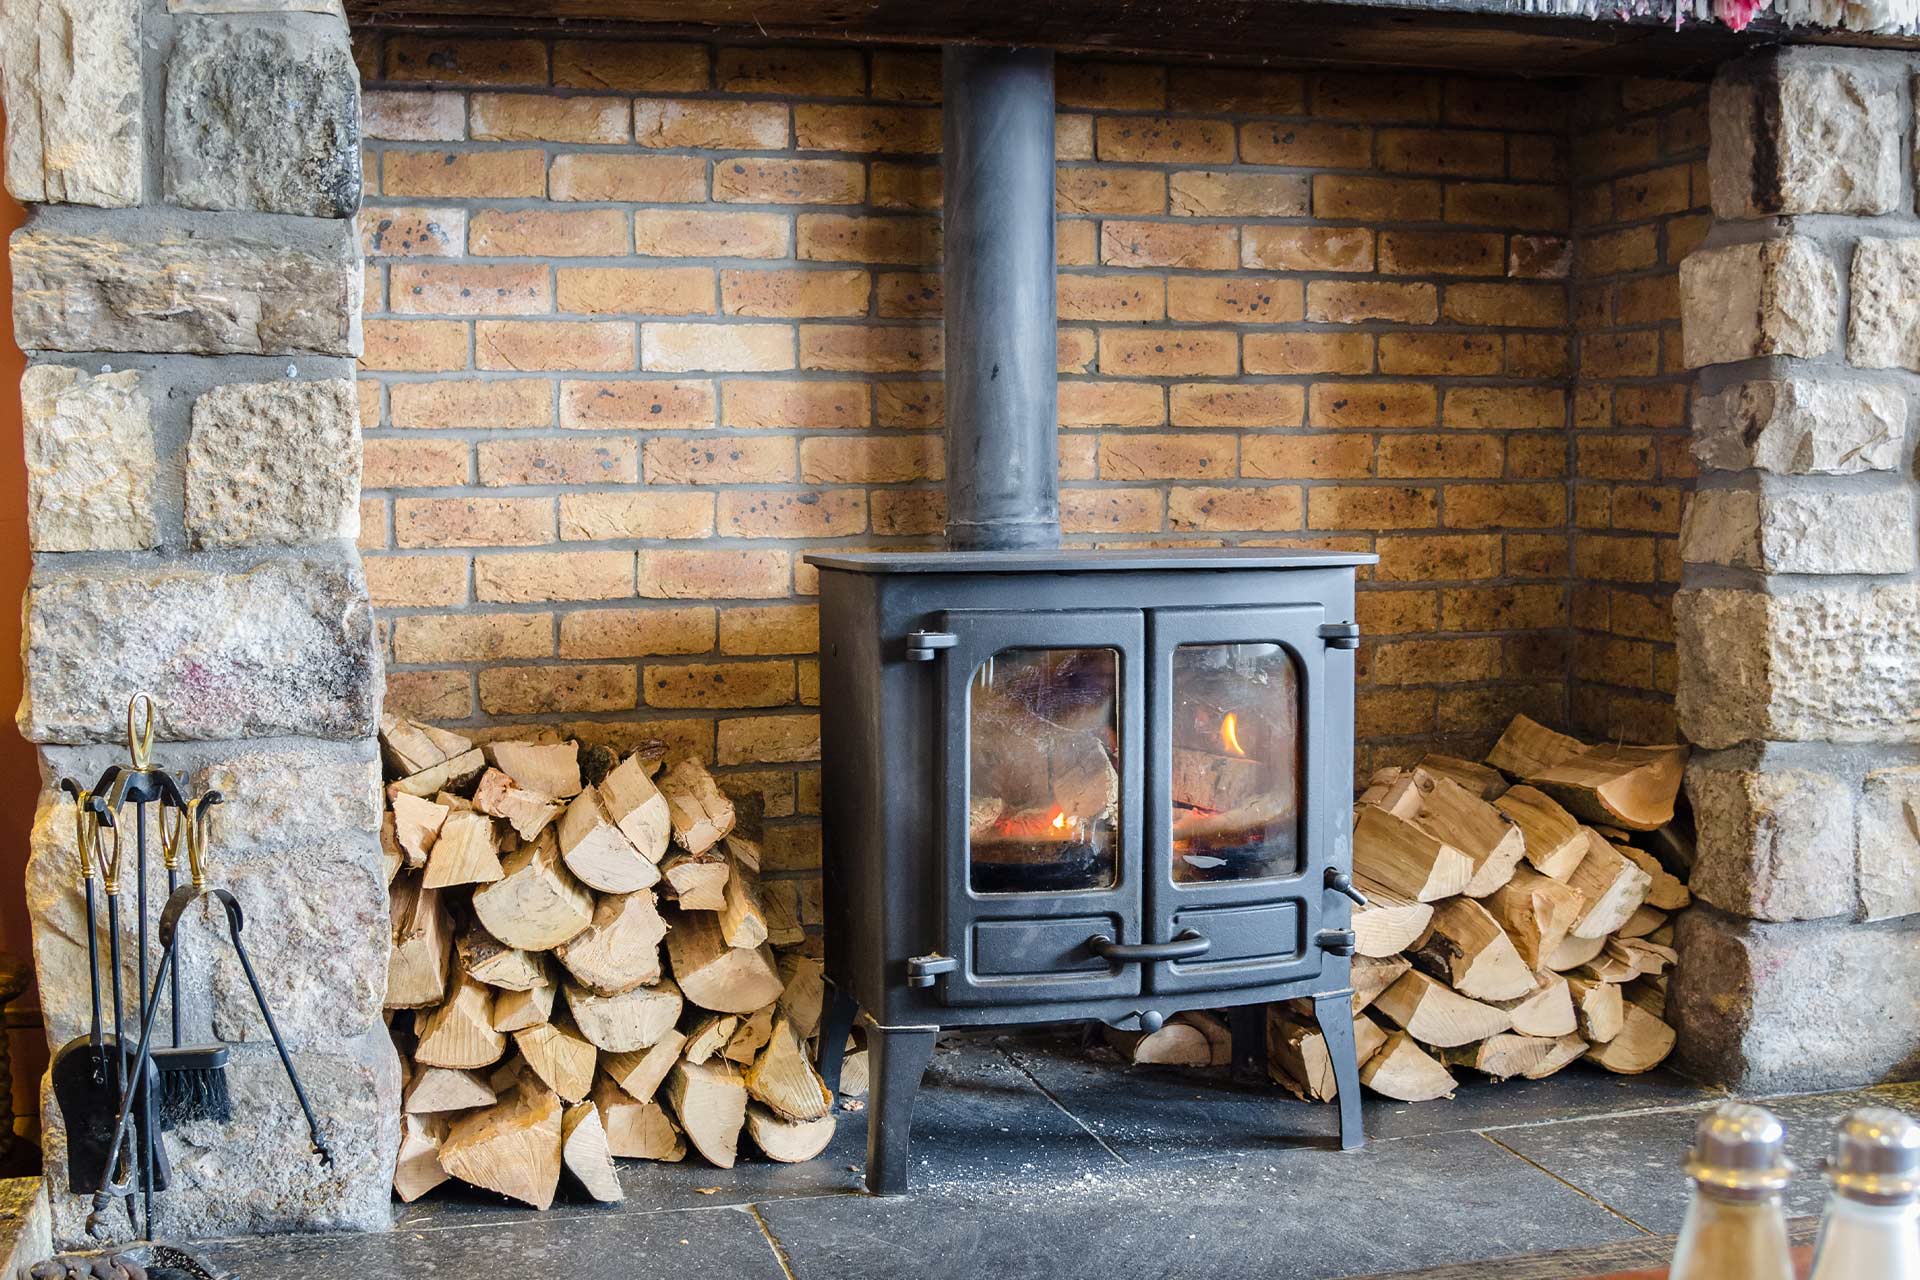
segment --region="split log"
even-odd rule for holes
[[[1193,1027],[1201,1032],[1209,1043],[1209,1066],[1230,1066],[1232,1062],[1232,1034],[1227,1024],[1215,1014],[1205,1010],[1190,1010],[1174,1014],[1170,1021],[1177,1021]]]
[[[841,1095],[849,1097],[865,1097],[869,1087],[869,1059],[867,1049],[848,1049],[843,1060],[839,1091]]]
[[[813,1159],[822,1153],[831,1142],[836,1126],[835,1116],[829,1115],[810,1121],[796,1122],[780,1117],[756,1103],[750,1103],[746,1113],[745,1130],[754,1143],[769,1159],[783,1163],[800,1163]]]
[[[599,789],[585,788],[574,798],[556,824],[558,847],[567,867],[580,881],[596,890],[608,893],[629,893],[650,887],[660,879],[660,872],[653,859],[637,848],[615,824],[603,806]]]
[[[393,796],[390,812],[394,825],[394,836],[404,853],[408,867],[416,870],[426,865],[433,844],[450,809],[431,800],[407,794]]]
[[[1267,1068],[1270,1079],[1306,1101],[1331,1102],[1338,1096],[1331,1054],[1322,1031],[1312,1020],[1299,1018],[1278,1004],[1267,1006],[1266,1037]],[[1369,1017],[1356,1015],[1353,1024],[1358,1062],[1365,1063],[1385,1042],[1388,1034]]]
[[[1659,1018],[1630,1000],[1623,1003],[1624,1020],[1620,1032],[1606,1043],[1596,1045],[1587,1052],[1586,1057],[1609,1071],[1619,1074],[1640,1074],[1652,1069],[1663,1061],[1673,1049],[1676,1037],[1674,1029]]]
[[[667,857],[661,864],[662,875],[681,910],[722,911],[726,904],[726,887],[731,877],[731,872],[723,853],[715,847],[700,854],[678,853]]]
[[[767,944],[780,947],[801,945],[807,936],[800,918],[798,886],[794,881],[759,882],[760,899],[767,926]]]
[[[1569,934],[1560,944],[1547,953],[1543,967],[1558,972],[1571,972],[1590,962],[1604,951],[1606,937],[1582,938]]]
[[[1176,746],[1172,751],[1170,787],[1173,804],[1219,812],[1239,809],[1261,798],[1268,789],[1265,778],[1267,767],[1264,762],[1240,756],[1230,756]]]
[[[592,895],[574,879],[560,857],[554,832],[550,829],[506,858],[503,878],[474,891],[472,905],[476,916],[492,935],[508,945],[531,951],[547,951],[573,938],[592,924],[594,905]]]
[[[1447,1065],[1469,1067],[1497,1081],[1517,1077],[1540,1079],[1552,1075],[1582,1056],[1590,1046],[1576,1034],[1550,1038],[1501,1033],[1476,1044],[1443,1050],[1439,1056]]]
[[[1512,1021],[1514,1033],[1524,1036],[1556,1039],[1573,1034],[1578,1030],[1578,1021],[1568,980],[1562,975],[1548,971],[1540,971],[1535,974],[1537,985],[1534,990],[1516,999],[1491,1002],[1506,1012]]]
[[[1462,893],[1473,878],[1474,866],[1471,858],[1411,822],[1373,805],[1356,807],[1353,837],[1355,873],[1409,900],[1430,902]]]
[[[1363,875],[1355,875],[1355,886],[1368,901],[1366,906],[1352,908],[1351,926],[1356,936],[1357,956],[1380,958],[1397,954],[1414,944],[1425,931],[1435,911],[1432,905],[1405,897]]]
[[[390,799],[402,794],[424,797],[437,796],[441,793],[462,790],[476,781],[485,768],[485,760],[481,750],[473,749],[418,772],[388,783],[387,794]]]
[[[1423,1048],[1406,1031],[1395,1031],[1390,1034],[1380,1048],[1362,1064],[1360,1074],[1361,1084],[1387,1097],[1406,1102],[1419,1102],[1452,1096],[1455,1086],[1454,1079],[1446,1067]]]
[[[1509,1029],[1512,1023],[1506,1011],[1463,996],[1415,969],[1404,975],[1375,1001],[1373,1010],[1426,1045],[1445,1048],[1473,1042]]]
[[[641,1101],[650,1100],[672,1066],[680,1059],[687,1037],[676,1029],[669,1029],[648,1049],[602,1056],[604,1071],[631,1098]]]
[[[430,851],[423,881],[427,888],[445,888],[470,884],[485,884],[499,881],[503,874],[494,824],[490,817],[477,811],[458,811],[447,814]]]
[[[582,1035],[595,1046],[612,1054],[644,1049],[656,1043],[677,1022],[683,1006],[682,991],[670,980],[664,979],[655,986],[637,988],[615,996],[600,996],[572,983],[566,983],[565,992],[569,1008]]]
[[[382,855],[383,881],[391,886],[401,869],[407,866],[408,859],[395,834],[395,822],[393,812],[389,810],[382,814],[379,838]]]
[[[488,1082],[475,1071],[426,1066],[417,1071],[408,1083],[403,1095],[403,1114],[425,1114],[459,1111],[492,1104],[497,1100],[495,1092]]]
[[[720,927],[726,943],[733,948],[754,948],[769,940],[769,925],[762,905],[756,876],[736,861],[725,884],[724,899],[720,912]],[[731,857],[734,841],[730,838],[726,843]]]
[[[740,1024],[739,1015],[713,1015],[697,1020],[688,1031],[683,1056],[689,1062],[703,1064],[722,1052]]]
[[[545,960],[538,954],[507,946],[476,923],[461,934],[456,945],[461,970],[477,981],[505,990],[526,991],[550,982]]]
[[[1378,997],[1411,967],[1411,962],[1400,954],[1382,957],[1356,956],[1351,962],[1351,984],[1354,990],[1353,1011],[1356,1015],[1372,1004]]]
[[[461,975],[450,997],[440,1005],[416,1016],[415,1026],[418,1039],[414,1054],[417,1064],[471,1070],[486,1067],[498,1061],[505,1051],[505,1037],[492,1026],[492,989]]]
[[[660,778],[658,786],[668,803],[674,843],[691,854],[700,855],[719,842],[732,828],[736,819],[734,806],[704,767],[692,759],[684,759]]]
[[[1468,897],[1483,898],[1510,880],[1525,853],[1525,839],[1519,828],[1503,813],[1451,779],[1415,767],[1392,784],[1381,807],[1419,827],[1448,846],[1466,855],[1472,863],[1472,874],[1462,890]]]
[[[782,1118],[797,1122],[816,1120],[830,1114],[833,1097],[814,1070],[803,1045],[785,1018],[775,1019],[767,1045],[744,1074],[745,1087],[750,1095]]]
[[[583,786],[579,760],[579,744],[573,741],[542,743],[501,741],[492,744],[488,749],[495,766],[521,788],[557,800],[566,800],[579,793]]]
[[[464,1181],[544,1210],[550,1206],[559,1180],[563,1134],[561,1101],[550,1091],[523,1087],[492,1107],[453,1120],[439,1153],[443,1169]]]
[[[1567,979],[1573,998],[1581,1035],[1594,1044],[1603,1044],[1615,1038],[1624,1026],[1623,998],[1619,985],[1575,974]]]
[[[651,862],[658,863],[668,848],[671,830],[671,812],[669,803],[652,779],[647,761],[636,752],[614,767],[598,785],[599,797],[607,815],[631,844]]]
[[[1168,1021],[1155,1031],[1122,1030],[1103,1025],[1103,1034],[1108,1044],[1127,1062],[1136,1065],[1206,1066],[1211,1065],[1212,1051],[1210,1043],[1202,1030],[1185,1023]]]
[[[1586,899],[1586,910],[1569,931],[1571,935],[1583,938],[1603,938],[1619,929],[1643,903],[1652,883],[1650,876],[1597,833],[1588,829],[1587,834],[1588,852],[1567,882]]]
[[[1553,731],[1523,715],[1515,718],[1488,756],[1488,763],[1547,792],[1580,818],[1641,831],[1653,830],[1672,820],[1675,799],[1683,779],[1688,749],[1679,745],[1647,746],[1590,745]]]
[[[1510,937],[1523,961],[1532,968],[1541,968],[1587,909],[1586,901],[1578,891],[1532,869],[1519,868],[1510,882],[1487,898],[1484,906]]]
[[[458,733],[403,717],[383,714],[379,725],[379,737],[385,758],[392,771],[403,776],[416,774],[468,752],[474,746],[470,739]]]
[[[670,965],[680,988],[695,1005],[715,1012],[748,1013],[778,998],[783,987],[771,950],[765,945],[755,948],[728,947],[716,914],[707,911],[684,914],[667,936]]]
[[[1615,934],[1623,938],[1639,938],[1646,937],[1662,927],[1668,919],[1666,913],[1643,904]]]
[[[664,1098],[693,1147],[712,1164],[725,1170],[735,1163],[739,1135],[745,1119],[748,1092],[738,1072],[724,1062],[695,1065],[683,1061],[673,1066],[663,1087]]]
[[[574,1176],[593,1199],[602,1203],[618,1203],[625,1199],[610,1152],[607,1135],[594,1103],[584,1101],[568,1107],[563,1114],[561,1155],[563,1167]]]
[[[390,890],[391,949],[389,957],[387,987],[384,1002],[386,1008],[417,1008],[437,1004],[445,998],[452,939],[452,924],[439,891],[421,887],[418,881],[410,877],[396,880]]]
[[[394,1176],[394,1191],[403,1203],[411,1203],[447,1180],[449,1176],[440,1163],[439,1152],[447,1127],[446,1119],[440,1115],[403,1114],[401,1118],[401,1139]]]
[[[1665,1020],[1668,992],[1666,975],[1655,977],[1640,977],[1620,988],[1625,1001],[1636,1005],[1649,1014]]]
[[[819,961],[803,954],[789,953],[778,957],[778,969],[784,984],[777,1002],[777,1012],[787,1018],[797,1036],[804,1040],[813,1037],[818,1027],[824,1003],[824,969]]]
[[[662,975],[659,947],[669,928],[658,912],[652,890],[641,890],[628,894],[605,894],[596,901],[590,926],[556,948],[554,953],[577,983],[598,994],[611,996],[658,982]]]
[[[550,1019],[557,991],[556,986],[551,982],[523,991],[499,991],[494,998],[493,1028],[502,1033],[513,1033],[544,1023]]]
[[[1532,992],[1536,984],[1532,970],[1494,916],[1469,897],[1459,897],[1440,903],[1426,932],[1407,953],[1416,968],[1447,983],[1460,994],[1479,1001],[1511,1000]]]
[[[1434,774],[1447,777],[1483,801],[1493,802],[1509,789],[1509,782],[1500,771],[1485,764],[1436,753],[1428,753],[1416,763],[1415,768]]]
[[[521,840],[532,840],[563,810],[563,806],[550,798],[519,786],[500,769],[488,769],[482,774],[473,797],[476,810],[508,822]]]
[[[1644,904],[1663,911],[1679,911],[1690,904],[1691,896],[1686,884],[1665,869],[1659,860],[1649,853],[1629,845],[1617,843],[1613,847],[1649,876],[1651,882]]]
[[[722,1054],[727,1060],[743,1067],[749,1066],[767,1045],[772,1037],[776,1007],[770,1005],[741,1020],[739,1025],[722,1050]]]
[[[1673,948],[1650,942],[1643,938],[1625,938],[1616,935],[1608,939],[1604,956],[1625,965],[1632,972],[1621,981],[1630,981],[1637,976],[1657,976],[1665,972],[1668,967],[1677,962],[1677,953]]]
[[[1578,820],[1544,792],[1525,784],[1511,788],[1492,803],[1522,831],[1526,861],[1542,874],[1562,882],[1568,879],[1585,855],[1587,845]]]
[[[603,1075],[596,1086],[593,1103],[601,1118],[610,1153],[615,1157],[648,1159],[665,1162],[677,1162],[685,1158],[687,1149],[679,1128],[658,1102],[637,1100],[625,1094],[614,1082]]]
[[[515,1044],[522,1058],[544,1086],[570,1105],[584,1100],[591,1090],[597,1058],[597,1048],[563,1018],[513,1033]]]

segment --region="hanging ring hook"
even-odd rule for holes
[[[124,824],[118,821],[118,814],[123,804],[128,774],[122,773],[115,780],[107,797],[90,796],[90,803],[96,812],[95,839],[95,855],[102,867],[104,888],[109,895],[118,893],[124,849]],[[113,834],[111,852],[107,852],[105,842],[97,829],[102,824],[111,827]]]
[[[190,810],[177,809],[164,801],[158,808],[158,820],[164,867],[169,872],[176,872],[180,866],[180,856],[187,839],[191,822]]]
[[[136,770],[144,771],[151,767],[152,749],[155,736],[158,706],[156,698],[145,692],[137,692],[129,700],[127,708],[127,740],[131,761]]]
[[[192,883],[196,892],[204,892],[206,888],[207,861],[211,846],[212,807],[223,802],[222,793],[210,790],[195,801],[186,817],[186,844]]]
[[[63,778],[59,785],[73,800],[75,805],[75,846],[78,859],[80,879],[83,884],[92,881],[95,867],[95,846],[98,828],[98,818],[92,807],[92,794],[71,778]]]

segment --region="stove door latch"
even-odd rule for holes
[[[909,987],[924,988],[933,986],[939,976],[955,972],[959,966],[956,958],[935,953],[923,956],[911,958],[907,961],[907,983]]]
[[[1347,650],[1358,649],[1361,631],[1358,622],[1336,622],[1324,624],[1319,627],[1319,634],[1329,648]]]
[[[1316,945],[1321,949],[1335,955],[1352,956],[1357,948],[1357,935],[1350,929],[1322,930],[1316,935]]]
[[[954,633],[946,632],[912,631],[906,637],[905,658],[910,661],[925,662],[933,660],[937,651],[956,647],[959,638]]]

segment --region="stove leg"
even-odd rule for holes
[[[846,1042],[859,1008],[853,997],[832,981],[827,981],[819,1031],[816,1068],[830,1093],[838,1095]]]
[[[1327,1046],[1335,1079],[1340,1116],[1340,1146],[1342,1150],[1358,1149],[1365,1145],[1357,1051],[1353,1030],[1352,993],[1349,989],[1315,997],[1315,1016]]]
[[[870,1087],[865,1185],[870,1194],[885,1196],[905,1194],[909,1188],[909,1156],[911,1115],[915,1096],[930,1058],[939,1027],[925,1026],[890,1028],[869,1025],[867,1033]]]

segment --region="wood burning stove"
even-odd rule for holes
[[[1335,1062],[1343,1147],[1362,1141],[1350,1002],[1350,791],[1353,731],[1354,569],[1373,555],[1262,549],[1060,551],[1055,436],[1052,59],[1047,52],[954,47],[945,54],[948,551],[809,556],[820,571],[825,937],[830,995],[820,1037],[821,1074],[836,1086],[846,1034],[858,1009],[870,1018],[869,1190],[905,1191],[911,1103],[940,1028],[1092,1019],[1152,1031],[1175,1011],[1235,1007],[1235,1059],[1264,1059],[1263,1003],[1312,998]]]

